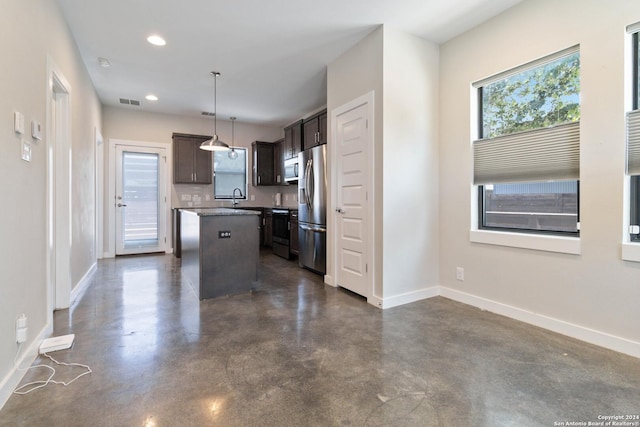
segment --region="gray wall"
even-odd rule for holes
[[[640,355],[640,264],[621,260],[625,210],[625,110],[630,107],[629,77],[631,68],[629,42],[625,27],[640,20],[640,2],[622,0],[603,2],[598,0],[524,1],[503,14],[441,46],[440,95],[440,281],[452,297],[497,311],[605,345],[615,344],[618,349]],[[472,184],[471,144],[475,123],[471,83],[577,44],[581,47],[581,144],[580,198],[581,222],[580,255],[574,255],[470,242],[470,231],[476,211],[472,208],[476,194]],[[457,266],[465,268],[465,282],[457,281],[454,274]]]
[[[76,286],[96,262],[95,248],[94,131],[101,128],[101,106],[66,24],[55,2],[48,0],[9,0],[3,2],[0,23],[4,36],[0,38],[0,64],[4,75],[0,83],[0,133],[2,140],[0,147],[0,173],[3,181],[1,197],[5,205],[0,214],[2,229],[0,245],[0,399],[2,405],[15,372],[13,362],[18,346],[15,342],[15,323],[17,316],[24,312],[28,318],[28,341],[22,346],[21,355],[31,346],[39,344],[37,338],[51,328],[47,323],[46,249],[47,200],[47,133],[46,101],[47,87],[47,57],[51,58],[71,86],[71,160],[72,168],[71,205],[71,274],[72,286]],[[21,160],[21,137],[13,130],[13,115],[16,110],[25,115],[25,133],[22,137],[32,142],[32,161],[28,163]],[[43,140],[36,142],[30,136],[30,120],[40,121],[43,129]]]
[[[171,147],[173,132],[203,135],[212,135],[213,119],[188,117],[166,114],[152,113],[125,108],[105,107],[103,112],[105,144],[109,145],[111,139],[164,143]],[[241,206],[275,206],[275,192],[282,193],[282,206],[297,207],[297,185],[255,187],[251,185],[252,176],[251,143],[256,140],[272,142],[284,137],[283,128],[241,122],[237,120],[235,124],[234,146],[247,148],[249,173],[248,192],[248,201],[241,201]],[[197,196],[202,200],[198,207],[230,207],[231,201],[217,201],[212,198],[213,190],[212,185],[171,184],[171,207],[189,207],[188,202],[182,201],[182,195]],[[116,232],[108,229],[112,213],[109,206],[106,202],[105,207],[105,255],[113,256],[113,248],[109,247],[110,237]],[[220,139],[231,144],[231,121],[218,119],[217,128]],[[108,185],[114,178],[109,176],[109,166],[107,158],[105,179]],[[173,182],[172,165],[169,165],[168,178]],[[207,195],[211,196],[210,201],[205,200]],[[169,230],[167,237],[172,237]]]
[[[368,172],[374,175],[373,210],[375,237],[370,240],[368,251],[373,254],[373,288],[369,295],[372,304],[388,307],[424,298],[437,291],[438,281],[438,214],[438,47],[434,44],[385,26],[381,26],[328,66],[328,108],[329,112],[370,91],[374,91],[374,140],[373,145],[374,169]],[[334,214],[330,206],[328,218],[328,275],[335,270],[333,247]],[[329,119],[329,135],[333,124]],[[329,141],[330,158],[333,148]]]

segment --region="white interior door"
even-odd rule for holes
[[[368,126],[369,103],[362,103],[335,116],[335,140],[337,164],[336,219],[336,284],[366,297],[372,296],[372,286],[368,277],[368,259],[367,254],[368,240],[368,183],[369,178],[367,170],[370,132]]]
[[[116,220],[116,255],[136,254],[141,253],[164,252],[166,244],[166,157],[164,148],[140,147],[134,146],[116,145],[116,191],[115,198]]]

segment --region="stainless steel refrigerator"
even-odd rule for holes
[[[321,145],[305,150],[298,154],[299,167],[302,172],[298,182],[299,222],[299,265],[321,274],[326,274],[326,217],[327,195],[326,152],[326,145]]]

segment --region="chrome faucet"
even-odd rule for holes
[[[239,195],[239,197],[244,197],[242,192],[241,189],[236,187],[237,188],[234,188],[232,195],[232,207],[234,207],[240,203],[236,200],[236,190],[238,191]]]

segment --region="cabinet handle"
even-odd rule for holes
[[[262,183],[261,182],[261,177],[262,176],[258,175],[258,184]]]

